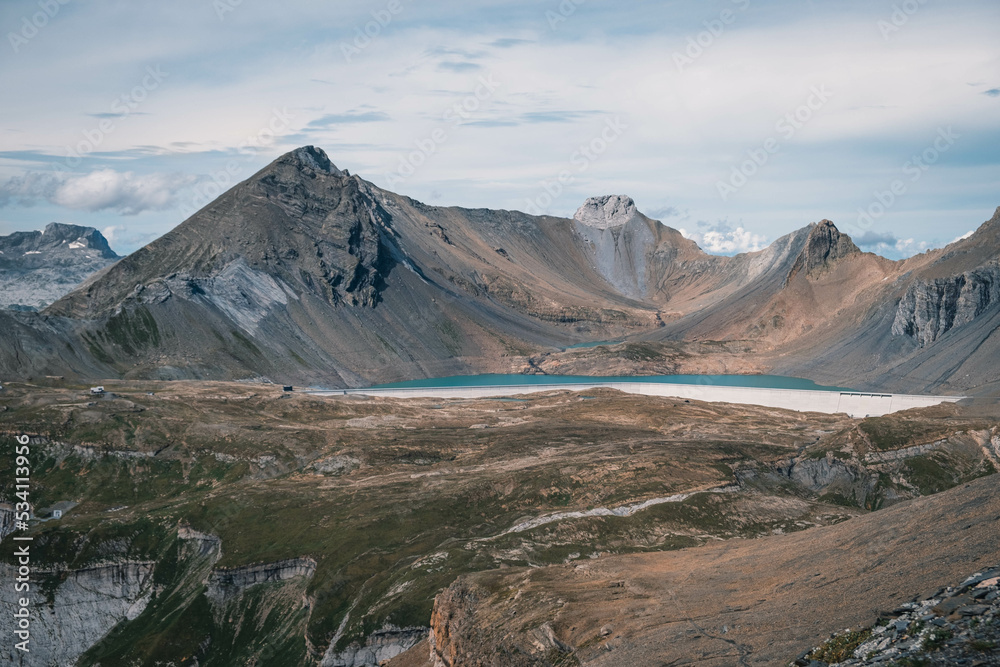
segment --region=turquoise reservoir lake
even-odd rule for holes
[[[559,375],[481,374],[415,380],[377,385],[371,388],[414,388],[467,387],[564,384],[616,382],[632,382],[763,388],[832,391],[849,391],[845,388],[819,385],[807,379],[780,376],[760,375],[670,375],[648,376],[593,376]]]
[[[592,348],[600,346],[613,346],[621,343],[624,341],[595,341],[593,342],[588,342],[580,343],[562,348],[564,350],[579,349]]]

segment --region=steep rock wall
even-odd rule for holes
[[[372,633],[366,640],[364,645],[354,644],[339,652],[328,651],[320,663],[321,667],[374,667],[382,664],[408,650],[426,637],[428,633],[427,628],[403,628],[387,627]]]
[[[14,649],[14,620],[10,611],[14,609],[18,598],[27,594],[15,592],[12,584],[0,587],[0,635],[8,639],[0,649],[0,664],[16,666],[59,665],[73,664],[80,655],[104,636],[120,621],[134,619],[144,610],[150,599],[154,562],[124,561],[67,571],[50,570],[33,572],[30,583],[31,616],[29,654]],[[0,568],[0,581],[13,582],[16,577],[16,567],[4,563]],[[61,582],[52,589],[53,581]]]
[[[240,594],[249,587],[268,582],[280,582],[297,577],[311,578],[316,571],[316,562],[309,558],[296,558],[272,563],[258,564],[240,567],[213,570],[209,578],[206,594],[210,601],[217,605]]]
[[[891,332],[897,336],[906,336],[912,339],[921,347],[929,345],[953,328],[967,324],[979,316],[992,305],[1000,301],[1000,263],[990,263],[974,270],[951,277],[913,283],[899,302]]]

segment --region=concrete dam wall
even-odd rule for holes
[[[932,396],[844,391],[805,390],[641,382],[596,382],[554,384],[508,385],[453,387],[375,388],[323,391],[311,392],[317,395],[361,395],[375,397],[410,398],[478,398],[505,397],[551,391],[584,391],[599,388],[615,389],[626,393],[670,397],[703,401],[758,405],[806,412],[845,413],[852,417],[879,416],[907,409],[932,406],[945,402],[958,402],[963,396]]]

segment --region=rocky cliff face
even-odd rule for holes
[[[31,599],[30,652],[26,654],[15,649],[13,639],[6,641],[0,649],[3,664],[22,666],[75,664],[78,657],[103,637],[119,622],[134,619],[140,615],[150,600],[154,562],[124,561],[74,570],[37,570],[32,577]],[[0,587],[0,604],[5,610],[14,609],[17,599],[26,593],[15,593],[11,584]],[[14,620],[9,612],[0,615],[0,633],[7,638],[14,638]],[[11,583],[15,580],[16,568],[0,564],[0,580]]]
[[[225,664],[289,664],[331,667],[375,667],[405,651],[427,636],[427,629],[386,626],[342,650],[318,651],[305,636],[315,602],[307,590],[316,572],[317,562],[307,557],[227,568],[215,567],[222,555],[222,540],[216,535],[201,532],[182,525],[177,530],[178,541],[168,548],[169,572],[157,572],[156,596],[150,599],[154,563],[145,563],[140,586],[130,585],[136,574],[125,563],[117,566],[125,574],[106,574],[76,587],[63,584],[49,608],[56,619],[38,632],[48,632],[53,622],[61,625],[60,631],[65,637],[56,648],[46,646],[44,656],[55,655],[51,664],[63,664],[83,655],[80,665],[132,664],[141,654],[120,637],[124,633],[149,631],[150,627],[171,626],[179,614],[204,613],[191,631],[189,655],[198,661],[223,659]],[[73,608],[63,609],[63,605],[80,605],[80,595],[71,593],[77,588],[86,588],[93,599],[89,611],[102,614],[102,624],[81,630]],[[121,598],[135,601],[123,612],[116,612],[113,604]],[[116,623],[115,633],[107,634]],[[173,652],[185,650],[175,646]]]
[[[478,632],[476,615],[479,600],[477,594],[461,581],[457,581],[451,586],[436,597],[431,619],[430,644],[431,659],[434,667],[457,667],[461,664],[467,648],[473,646],[484,655],[492,653],[497,647],[496,642]],[[496,664],[506,667],[508,662],[500,661]]]
[[[12,505],[5,503],[0,503],[0,542],[8,535],[14,532],[15,528],[15,516],[16,514]]]
[[[650,249],[655,247],[656,241],[654,233],[642,219],[633,215],[626,219],[611,217],[617,224],[601,225],[578,221],[577,232],[590,246],[594,264],[603,278],[622,294],[637,299],[644,299],[651,292],[647,272],[649,268]]]
[[[854,504],[870,510],[881,509],[923,494],[935,492],[937,482],[950,477],[971,478],[1000,471],[1000,466],[994,441],[1000,442],[995,428],[979,431],[974,430],[949,434],[946,438],[932,431],[916,438],[899,448],[887,448],[878,435],[878,418],[865,421],[848,434],[849,445],[836,452],[828,451],[825,457],[802,455],[774,462],[766,467],[752,466],[736,469],[736,475],[741,484],[752,488],[789,481],[805,491],[835,502]],[[927,475],[927,470],[939,470],[936,481]]]
[[[101,233],[94,228],[50,222],[43,231],[19,232],[0,237],[0,307],[27,310],[41,309],[66,294],[95,272],[119,259]]]
[[[922,347],[929,345],[954,328],[968,324],[1000,301],[1000,263],[995,262],[953,277],[919,281],[910,286],[898,304],[892,327],[892,335],[909,337]]]
[[[404,628],[386,627],[371,634],[363,645],[355,644],[341,651],[328,650],[320,663],[320,667],[374,667],[385,663],[408,650],[428,636],[427,628]]]
[[[298,577],[312,578],[316,569],[316,562],[308,557],[277,562],[224,569],[213,570],[206,590],[206,596],[217,606],[243,593],[246,589],[259,584],[284,581]]]

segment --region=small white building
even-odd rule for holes
[[[90,388],[90,393],[93,395],[98,395],[102,394],[106,391],[105,390],[103,386],[98,386]]]

